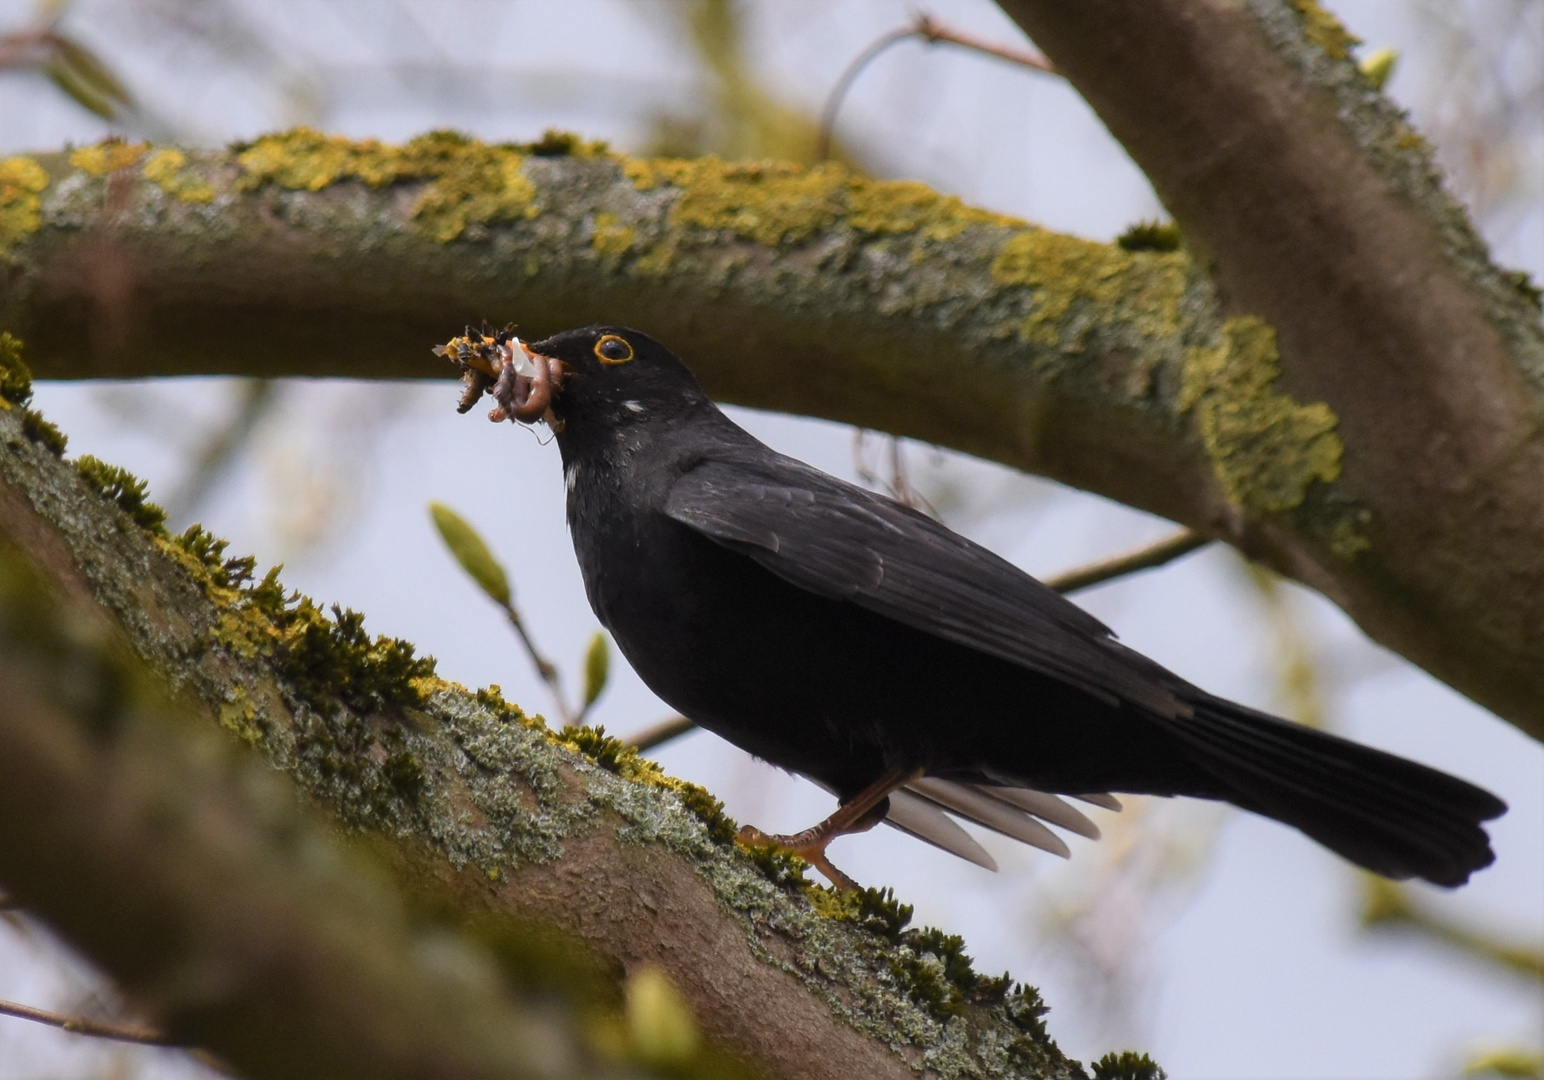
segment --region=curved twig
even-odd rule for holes
[[[829,159],[836,117],[847,94],[865,67],[894,44],[913,38],[919,38],[929,44],[942,42],[956,45],[1047,74],[1055,74],[1055,69],[1045,58],[1031,51],[985,41],[951,29],[930,15],[920,12],[911,24],[886,33],[865,48],[845,69],[832,89],[822,110],[816,153],[817,162]]]

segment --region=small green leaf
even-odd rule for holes
[[[677,989],[660,969],[650,966],[637,970],[627,981],[625,987],[625,1015],[629,1046],[635,1059],[648,1066],[661,1067],[679,1066],[690,1062],[699,1050],[700,1038],[695,1018],[689,1006]]]
[[[445,545],[459,564],[488,596],[503,606],[508,607],[511,601],[512,593],[505,570],[477,532],[467,521],[444,504],[431,502],[429,508],[432,519]]]
[[[1394,48],[1381,48],[1370,53],[1360,63],[1360,68],[1363,74],[1372,84],[1374,88],[1381,90],[1391,76],[1401,55],[1399,50]]]
[[[54,55],[46,66],[46,74],[57,86],[83,107],[95,114],[109,120],[131,112],[134,107],[133,99],[127,88],[93,52],[69,38],[54,35]]]
[[[588,709],[605,689],[609,675],[609,647],[605,633],[598,630],[592,638],[586,652],[585,665],[584,707]]]

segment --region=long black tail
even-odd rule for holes
[[[1436,770],[1399,757],[1206,695],[1195,702],[1193,716],[1159,721],[1184,744],[1193,763],[1218,783],[1218,796],[1234,804],[1292,826],[1360,866],[1394,879],[1418,877],[1442,886],[1458,886],[1495,859],[1481,823],[1504,813],[1507,805],[1483,789]]]

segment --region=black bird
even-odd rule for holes
[[[1065,845],[1035,818],[1095,836],[1093,824],[1052,792],[1118,808],[1110,791],[1221,800],[1292,826],[1376,874],[1456,886],[1495,858],[1480,823],[1504,813],[1505,805],[1487,791],[1433,769],[1212,696],[1117,641],[1097,619],[1014,566],[918,512],[771,450],[723,415],[669,349],[635,329],[596,325],[525,345],[508,332],[459,340],[436,352],[457,354],[470,383],[462,411],[494,380],[495,419],[544,417],[556,432],[567,485],[567,517],[590,604],[640,677],[672,708],[756,756],[815,781],[842,802],[833,817],[798,836],[770,838],[802,853],[841,885],[846,881],[823,857],[829,840],[885,820],[979,863],[991,860],[941,809],[1065,855]]]

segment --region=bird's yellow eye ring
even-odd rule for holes
[[[594,354],[603,364],[616,365],[626,363],[634,359],[634,350],[630,343],[623,337],[612,333],[599,338],[594,347]]]

